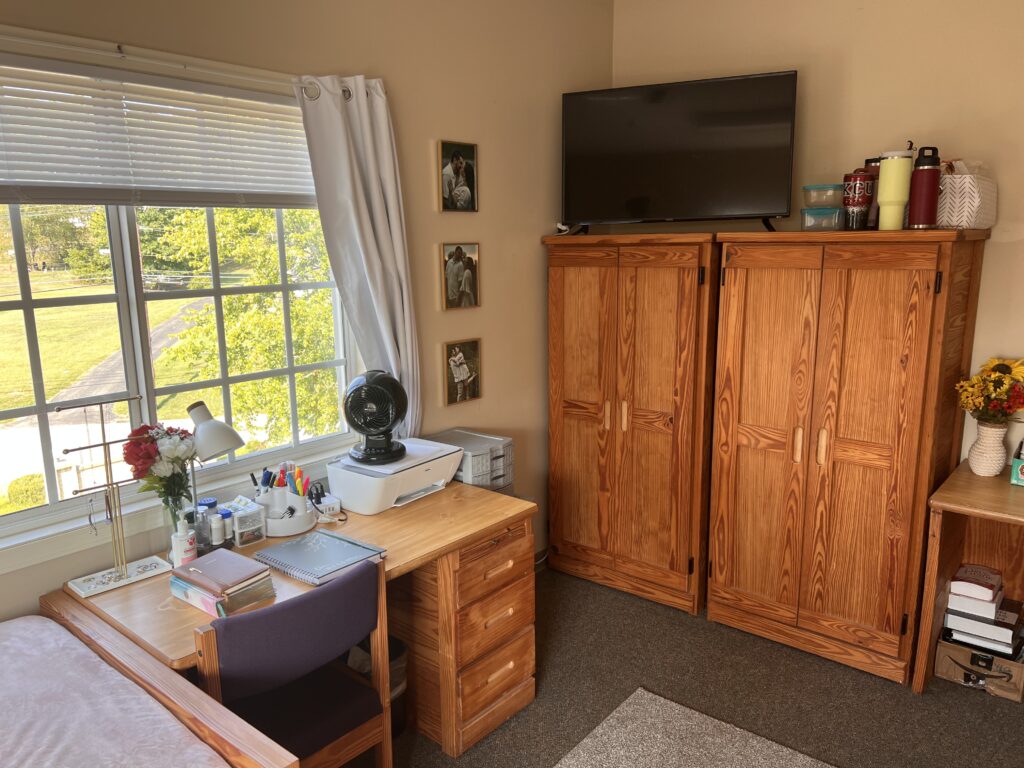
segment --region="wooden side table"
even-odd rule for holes
[[[1024,487],[1010,485],[1008,468],[996,477],[987,478],[974,475],[965,460],[929,499],[930,517],[920,628],[917,641],[912,690],[922,694],[933,674],[935,649],[941,632],[948,599],[948,585],[962,562],[977,563],[1000,569],[1003,574],[1006,596],[1016,599],[1024,598]]]

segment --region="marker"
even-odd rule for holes
[[[308,475],[304,480],[303,487],[302,495],[307,497],[311,480],[311,479]]]

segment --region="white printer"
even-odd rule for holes
[[[374,515],[392,507],[403,505],[444,488],[459,468],[463,452],[462,448],[418,438],[401,438],[407,453],[401,460],[386,464],[372,465],[357,463],[346,454],[327,465],[330,494],[341,500],[342,509],[362,515]]]

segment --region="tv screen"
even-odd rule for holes
[[[563,94],[563,223],[576,224],[603,222],[637,222],[785,216],[790,214],[794,122],[797,72],[784,72]]]

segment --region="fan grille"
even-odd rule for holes
[[[394,400],[384,388],[371,385],[363,385],[352,391],[346,399],[346,409],[349,422],[359,431],[366,433],[372,433],[389,429],[397,421],[396,417]]]

